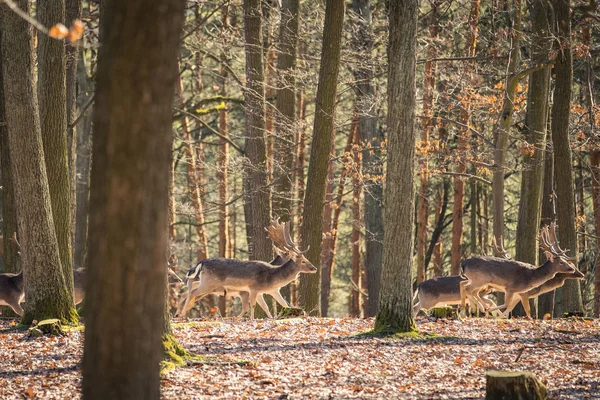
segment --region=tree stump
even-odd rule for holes
[[[300,317],[304,317],[306,314],[304,310],[305,309],[293,307],[283,307],[279,312],[277,316],[278,319],[283,319]]]
[[[457,319],[458,317],[458,313],[456,309],[450,306],[445,306],[441,307],[436,307],[432,308],[429,312],[430,315],[436,318],[442,318]]]
[[[523,371],[488,371],[486,374],[486,400],[543,400],[547,398],[547,390],[544,384],[539,381],[532,373]]]

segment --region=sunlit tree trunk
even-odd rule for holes
[[[375,323],[375,330],[388,333],[405,332],[415,330],[415,325],[412,314],[412,278],[414,206],[414,155],[415,134],[414,130],[415,104],[416,33],[417,29],[418,0],[398,0],[389,3],[388,88],[388,128],[389,136],[385,199],[385,204],[394,206],[385,208],[384,215],[385,225],[382,282],[379,300],[380,304]]]
[[[262,31],[262,13],[260,0],[244,0],[244,20],[246,67],[246,87],[244,92],[246,112],[246,150],[247,162],[244,179],[246,184],[244,192],[246,218],[246,229],[250,254],[250,258],[267,261],[271,259],[272,253],[272,244],[265,234],[264,228],[269,225],[271,214],[271,202],[270,189],[267,185],[268,181],[267,160],[265,132],[265,100]]]
[[[42,34],[38,36],[38,83],[39,107],[43,150],[49,186],[54,226],[58,242],[62,269],[67,287],[72,294],[73,288],[71,226],[71,197],[69,165],[67,146],[67,103],[66,80],[66,56],[64,43]],[[65,17],[65,0],[46,0],[37,5],[37,17],[44,26],[51,26],[57,23],[64,23]]]
[[[322,233],[321,256],[320,263],[322,267],[321,292],[321,316],[326,317],[328,313],[329,302],[329,298],[332,276],[329,266],[328,260],[333,258],[333,238],[332,225],[334,205],[333,198],[334,193],[335,159],[335,142],[334,144],[335,135],[332,135],[332,146],[329,165],[328,168],[327,183],[322,224]]]
[[[95,136],[93,146],[94,163],[92,169],[90,228],[90,255],[86,301],[86,325],[83,364],[83,397],[87,399],[160,399],[159,363],[164,353],[161,338],[168,329],[165,320],[165,293],[167,251],[168,189],[172,132],[172,106],[178,72],[177,59],[185,4],[184,0],[132,0],[125,2],[118,0],[107,0],[102,3],[103,12],[100,21],[101,43],[97,76],[96,105],[94,115]]]
[[[576,215],[574,196],[575,189],[573,179],[573,160],[569,137],[569,122],[573,76],[573,66],[571,42],[571,17],[570,0],[552,0],[557,26],[557,34],[559,46],[558,53],[554,66],[555,80],[554,100],[551,113],[552,125],[552,135],[555,167],[554,169],[556,190],[558,233],[561,247],[569,250],[569,255],[576,258],[578,255],[575,225]],[[564,286],[556,290],[555,305],[555,316],[562,316],[564,312],[583,312],[583,306],[579,280],[571,279],[565,281]]]
[[[353,177],[352,181],[353,185],[352,220],[351,244],[352,252],[352,282],[350,315],[353,317],[360,317],[361,305],[361,295],[360,291],[362,287],[361,278],[361,272],[360,235],[360,220],[360,207],[361,201],[362,183],[360,178],[361,174],[361,152],[355,150],[353,160],[356,170],[353,171]],[[354,130],[354,142],[357,146],[360,140],[358,130]]]
[[[72,290],[70,291],[62,269],[59,246],[56,234],[43,149],[37,99],[34,84],[34,74],[32,28],[29,23],[13,12],[4,4],[0,4],[0,19],[4,98],[12,100],[5,103],[6,122],[13,182],[18,183],[14,185],[14,198],[19,207],[17,219],[23,266],[26,297],[25,312],[22,321],[25,324],[49,318],[58,318],[64,321],[73,322],[78,319],[73,303]],[[16,5],[27,12],[31,11],[27,0],[18,0]],[[66,202],[69,205],[69,193],[67,189]],[[65,168],[68,162],[64,156]]]
[[[549,225],[556,220],[556,214],[555,205],[556,201],[554,193],[554,168],[553,155],[551,151],[547,151],[545,155],[544,166],[543,188],[541,213],[540,228],[545,225]],[[546,314],[553,315],[554,305],[555,291],[543,294],[538,297],[538,317],[542,318]],[[544,253],[541,249],[538,255],[538,260],[542,261],[546,259]],[[547,141],[547,147],[549,150],[552,146],[551,138],[548,134]],[[549,123],[547,129],[551,129]]]
[[[216,175],[219,194],[219,257],[229,257],[229,208],[227,204],[228,200],[229,154],[229,143],[225,140],[221,140],[218,155],[218,166]],[[227,61],[223,56],[221,63],[219,78],[220,95],[224,98],[227,96],[226,79],[228,75],[226,65]],[[228,138],[228,109],[223,109],[219,111],[219,118],[218,127],[219,133],[223,138]],[[222,12],[222,21],[223,29],[227,30],[229,26],[229,8],[227,5]]]
[[[302,245],[306,247],[311,246],[306,256],[318,269],[317,274],[302,274],[300,278],[299,293],[299,303],[309,313],[315,312],[320,313],[320,294],[321,268],[320,264],[323,205],[326,187],[327,169],[331,147],[331,136],[333,135],[338,73],[339,73],[342,32],[344,18],[345,2],[341,0],[327,0],[326,6],[318,86],[315,103],[315,115],[307,183],[304,201],[302,224]]]
[[[538,265],[538,230],[540,225],[541,211],[541,198],[543,191],[544,160],[546,145],[546,130],[548,123],[550,76],[550,66],[532,73],[529,77],[528,94],[524,138],[528,145],[533,145],[533,153],[526,149],[522,150],[523,158],[523,166],[516,238],[516,244],[515,259],[534,265]],[[550,37],[551,21],[548,6],[545,0],[534,0],[531,10],[531,15],[533,22],[533,32],[531,48],[531,52],[534,63],[543,63],[548,60],[551,47]],[[518,316],[526,315],[520,302],[513,311],[513,315]]]
[[[361,145],[372,149],[363,153],[362,168],[365,174],[364,183],[366,189],[364,193],[365,247],[365,266],[367,273],[367,283],[369,295],[374,299],[379,299],[383,249],[383,232],[384,228],[383,219],[383,169],[380,146],[383,141],[383,131],[377,129],[377,116],[375,102],[375,94],[373,52],[373,34],[371,6],[371,0],[352,0],[352,7],[356,15],[357,25],[354,29],[353,40],[353,46],[359,58],[354,74],[357,83],[355,88],[359,110],[359,130]],[[368,304],[368,316],[375,316],[378,310],[378,301],[373,301]]]
[[[461,177],[456,178],[454,188],[453,218],[452,233],[451,262],[452,274],[458,275],[460,268],[460,263],[462,255],[463,216],[464,181]],[[465,49],[464,53],[466,57],[473,57],[475,54],[478,31],[480,0],[472,0],[468,23],[468,32],[466,36]],[[469,135],[469,130],[463,127],[458,133],[458,162],[456,169],[456,174],[463,174],[466,172],[468,139]],[[469,90],[464,90],[463,93],[464,98],[461,102],[459,117],[459,122],[468,127],[470,124],[470,107]],[[465,71],[470,77],[469,65],[465,63]],[[467,85],[472,84],[468,78]]]

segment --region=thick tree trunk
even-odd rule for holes
[[[41,134],[43,142],[43,150],[49,186],[54,226],[58,243],[63,274],[69,291],[73,293],[73,277],[71,231],[71,197],[69,165],[67,146],[67,103],[66,80],[66,59],[65,46],[63,42],[42,34],[38,36],[38,87]],[[65,23],[65,0],[46,0],[38,4],[37,11],[37,17],[44,26],[51,26],[57,23]]]
[[[519,78],[516,72],[520,64],[520,56],[522,4],[520,0],[514,0],[514,6],[511,49],[507,71],[507,77],[504,92],[502,110],[494,133],[495,139],[494,166],[492,190],[493,210],[493,234],[498,244],[504,236],[504,185],[505,163],[509,135],[513,114],[515,94]]]
[[[455,180],[454,191],[452,236],[451,259],[451,269],[453,275],[458,275],[460,268],[460,262],[462,258],[463,215],[464,183],[463,179],[458,178]],[[478,31],[480,0],[472,0],[468,23],[468,32],[466,36],[465,49],[464,53],[466,57],[473,57],[475,54]],[[458,134],[458,164],[456,167],[456,174],[464,174],[466,170],[467,148],[468,144],[469,130],[462,128]],[[459,122],[465,126],[470,126],[470,107],[468,99],[460,105]],[[465,69],[468,70],[467,64]]]
[[[76,166],[78,178],[76,182],[76,197],[77,203],[75,219],[74,246],[74,254],[73,265],[76,267],[83,267],[87,266],[87,240],[88,236],[90,176],[91,166],[92,124],[93,106],[85,114],[81,119],[77,128],[76,142],[77,149]],[[80,90],[80,95],[78,101],[78,108],[83,113],[83,109],[92,99],[94,91],[93,83],[87,72],[81,55],[77,66],[78,83]]]
[[[416,34],[417,28],[418,0],[398,0],[389,3],[389,23],[390,29],[388,51],[388,127],[389,137],[385,200],[385,205],[393,205],[385,208],[385,226],[382,281],[379,310],[375,323],[375,331],[394,333],[411,331],[415,329],[412,313],[412,277],[414,206],[414,155],[415,134],[414,129],[415,99]]]
[[[21,267],[18,255],[18,247],[10,240],[13,236],[18,238],[17,217],[17,207],[14,197],[14,189],[10,156],[8,132],[6,124],[6,120],[4,88],[2,68],[3,60],[2,62],[1,37],[2,33],[0,30],[0,152],[2,199],[2,231],[4,238],[2,245],[2,272],[16,273],[20,271]],[[8,310],[12,311],[11,307],[4,307],[5,312]]]
[[[100,48],[94,121],[95,135],[93,147],[94,161],[92,177],[90,224],[90,259],[88,271],[86,328],[83,364],[83,397],[87,399],[160,399],[159,363],[163,355],[161,340],[165,327],[164,311],[168,210],[168,189],[172,128],[172,102],[177,76],[177,59],[185,0],[132,0],[127,2],[108,0],[102,4],[104,9],[100,22],[102,43]]]
[[[272,253],[272,246],[263,229],[269,225],[271,213],[271,202],[270,189],[267,185],[268,176],[265,131],[265,100],[262,33],[262,13],[260,0],[244,0],[246,71],[247,82],[244,94],[246,105],[246,155],[248,159],[245,168],[245,178],[246,186],[244,192],[246,215],[251,218],[246,219],[246,230],[250,255],[251,259],[267,261],[271,259]]]
[[[569,137],[569,122],[573,75],[573,67],[571,50],[571,17],[570,0],[552,0],[557,24],[557,35],[560,47],[555,62],[554,70],[556,75],[554,98],[551,115],[552,121],[552,135],[555,167],[554,171],[556,184],[558,232],[561,248],[569,249],[569,256],[577,258],[578,254],[575,224],[576,216],[574,196],[573,169],[572,171],[573,160]],[[583,312],[583,306],[579,280],[568,279],[562,287],[557,289],[555,301],[555,316],[562,316],[564,312]]]
[[[21,206],[17,215],[19,238],[21,248],[26,296],[25,311],[22,322],[27,324],[36,319],[58,318],[64,321],[77,321],[77,316],[73,302],[72,293],[68,289],[63,272],[54,224],[43,150],[38,109],[33,77],[33,43],[31,26],[19,16],[14,13],[5,5],[0,4],[1,24],[1,43],[3,63],[4,97],[12,100],[6,103],[6,117],[13,182],[19,182],[14,187],[15,202]],[[23,10],[29,11],[28,1],[22,0],[15,3]],[[68,191],[66,199],[68,205]]]
[[[358,25],[353,36],[353,46],[358,52],[360,59],[358,67],[355,72],[357,100],[359,107],[359,131],[361,144],[372,149],[363,153],[362,167],[365,175],[364,184],[367,189],[364,193],[365,247],[365,266],[367,273],[367,282],[369,297],[375,299],[379,299],[383,249],[383,188],[382,184],[383,170],[381,155],[381,144],[384,140],[383,131],[377,130],[377,113],[374,105],[375,101],[374,69],[372,57],[373,47],[373,40],[371,8],[371,0],[352,0],[352,6],[357,16]],[[378,309],[378,301],[371,301],[368,305],[368,316],[376,316]]]
[[[344,0],[327,0],[326,5],[320,68],[315,108],[315,115],[307,184],[303,207],[302,244],[304,248],[311,246],[306,256],[318,269],[317,274],[302,274],[300,278],[299,293],[299,303],[309,313],[315,312],[320,313],[320,297],[319,293],[321,276],[320,256],[321,250],[321,233],[327,173],[331,148],[331,136],[333,135],[338,73],[339,73],[341,44],[345,5]]]
[[[294,166],[294,155],[296,124],[296,60],[298,37],[299,0],[283,0],[282,4],[279,37],[279,51],[277,59],[277,71],[279,78],[276,105],[277,112],[274,151],[276,162],[276,167],[274,172],[275,182],[275,195],[273,199],[273,215],[281,218],[283,222],[291,221],[292,205],[292,186],[294,176],[291,171]]]
[[[544,184],[544,161],[546,145],[546,130],[548,123],[550,76],[550,66],[530,74],[529,78],[526,119],[525,117],[525,141],[534,147],[533,153],[525,152],[523,156],[523,166],[516,238],[516,247],[515,256],[516,260],[538,266],[538,233],[541,216],[541,203]],[[531,52],[534,63],[543,63],[548,60],[551,47],[550,35],[551,29],[551,17],[548,4],[545,0],[534,0],[531,10],[531,15],[533,22],[533,34],[531,48]],[[516,316],[524,316],[525,312],[520,302],[512,313]]]

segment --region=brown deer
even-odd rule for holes
[[[275,267],[267,262],[259,261],[244,261],[233,259],[216,258],[204,260],[198,263],[190,277],[198,280],[198,285],[189,292],[182,311],[184,315],[191,307],[190,303],[192,299],[197,299],[221,289],[225,291],[249,292],[250,318],[254,319],[254,307],[257,301],[264,302],[261,295],[265,293],[271,294],[277,301],[287,306],[287,303],[278,290],[292,281],[301,273],[317,273],[317,268],[309,262],[303,254],[309,249],[301,251],[291,239],[289,232],[289,223],[281,224],[277,221],[272,221],[267,231],[274,243],[282,248],[277,251],[285,261],[281,266]]]
[[[461,307],[465,307],[466,299],[470,297],[481,307],[485,308],[479,295],[480,289],[486,286],[506,293],[505,303],[511,305],[514,297],[540,286],[554,277],[557,273],[575,274],[577,270],[573,264],[567,258],[564,250],[560,249],[555,233],[556,227],[553,223],[550,227],[544,226],[540,232],[540,246],[549,260],[541,266],[537,268],[533,265],[504,258],[494,257],[475,257],[462,262],[461,276],[468,279],[460,283],[461,301]]]

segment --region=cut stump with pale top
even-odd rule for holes
[[[532,373],[524,371],[488,371],[486,374],[486,400],[542,400],[547,399],[547,390],[544,384],[535,377]]]

